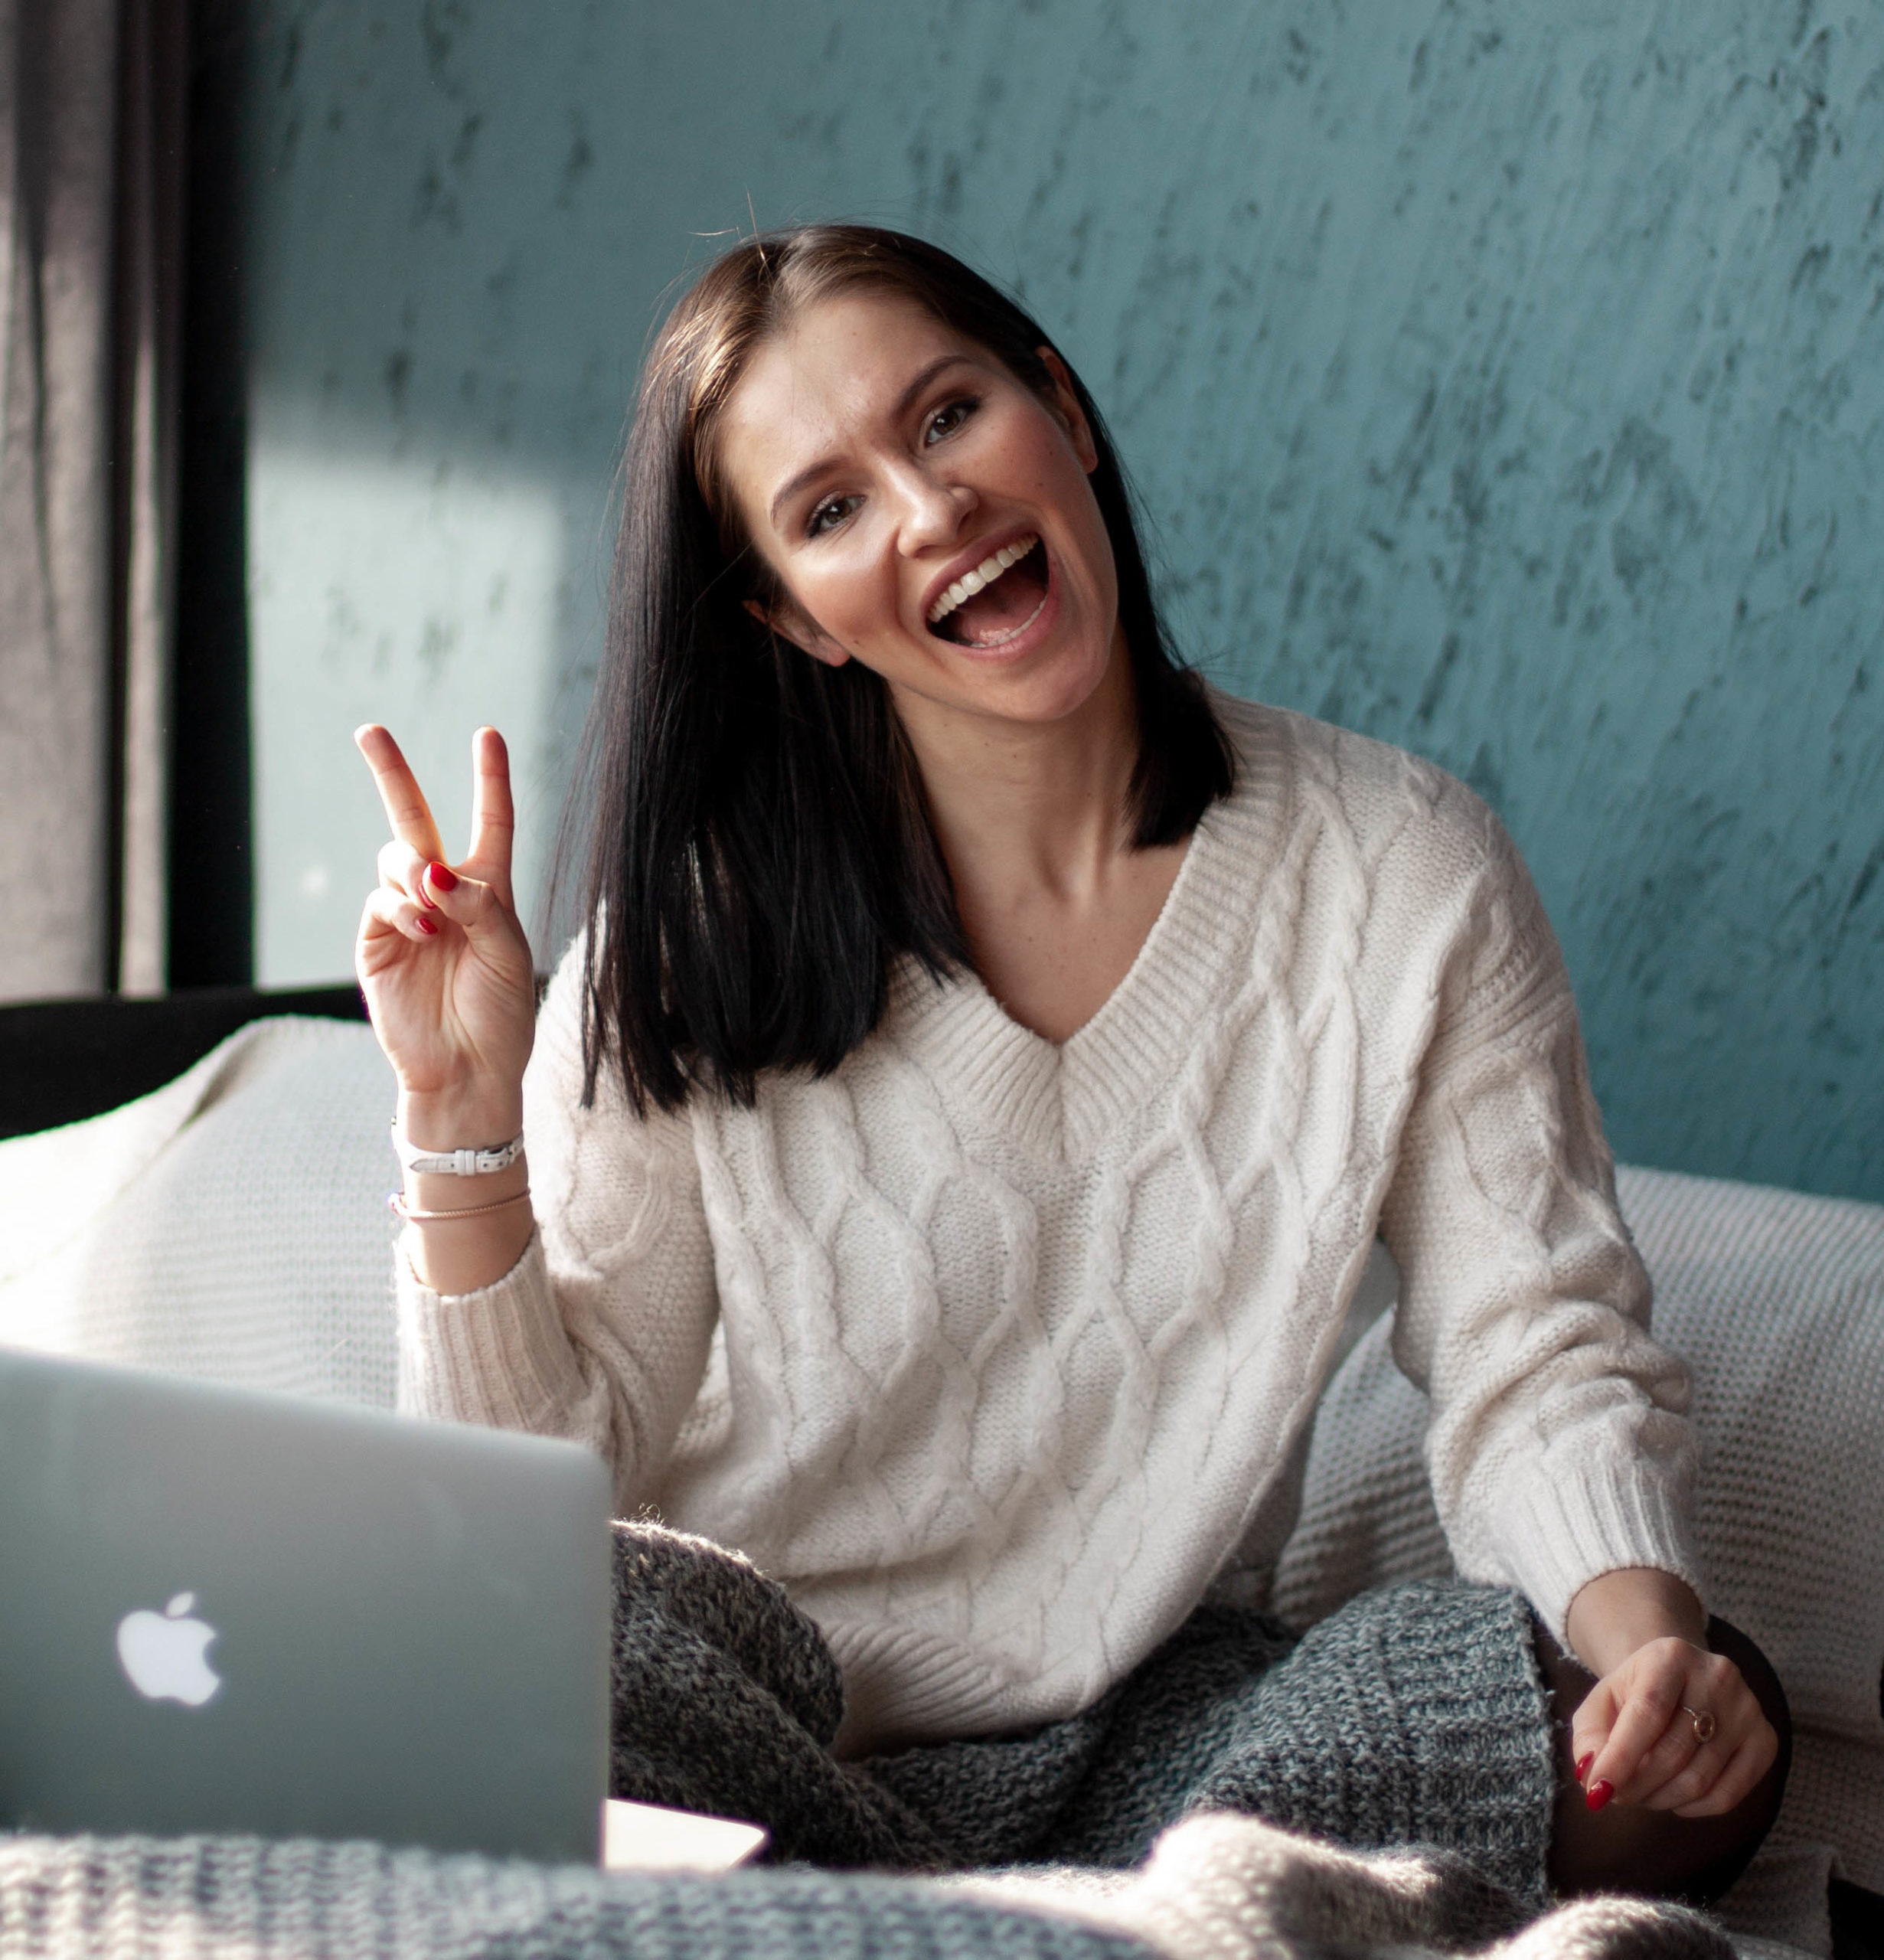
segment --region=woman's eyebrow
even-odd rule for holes
[[[904,387],[892,411],[891,420],[900,420],[940,374],[952,365],[971,361],[971,355],[953,351],[935,358],[918,372]],[[836,466],[841,459],[827,455],[796,472],[775,494],[769,508],[769,520],[776,529],[782,508],[809,483]]]

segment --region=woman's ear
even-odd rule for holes
[[[1079,403],[1069,371],[1057,351],[1048,345],[1035,350],[1052,381],[1054,393],[1051,407],[1066,428],[1083,469],[1089,474],[1097,468],[1098,452],[1089,422]]]
[[[788,602],[775,611],[769,612],[758,600],[749,597],[743,602],[746,610],[762,626],[797,646],[811,657],[834,668],[840,667],[851,659],[850,653]]]

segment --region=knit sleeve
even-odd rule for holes
[[[400,1406],[410,1413],[564,1438],[590,1446],[613,1468],[617,1511],[629,1515],[645,1500],[700,1386],[717,1311],[713,1266],[688,1118],[656,1112],[638,1119],[605,1069],[591,1109],[581,1108],[580,941],[560,967],[544,1004],[524,1085],[524,1120],[537,1229],[514,1269],[495,1284],[469,1295],[440,1295],[419,1281],[403,1246],[396,1259],[400,1324]]]
[[[1383,1211],[1383,1230],[1402,1276],[1393,1348],[1401,1369],[1432,1398],[1426,1455],[1437,1506],[1458,1568],[1467,1578],[1516,1586],[1561,1641],[1570,1603],[1583,1584],[1608,1571],[1634,1566],[1664,1570],[1700,1590],[1688,1520],[1696,1458],[1686,1368],[1648,1337],[1650,1283],[1616,1206],[1612,1165],[1592,1092],[1567,972],[1527,871],[1496,817],[1471,799],[1477,862],[1457,937],[1442,972],[1434,1021]]]

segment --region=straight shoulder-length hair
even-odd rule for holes
[[[869,227],[818,224],[749,237],[713,262],[676,303],[648,351],[626,447],[604,661],[584,736],[580,782],[589,821],[583,985],[586,1104],[611,1064],[637,1112],[678,1108],[697,1089],[749,1105],[766,1070],[831,1071],[877,1027],[886,1009],[892,962],[906,956],[939,982],[970,965],[968,947],[914,757],[884,681],[855,660],[834,668],[812,658],[755,619],[746,600],[769,611],[780,594],[769,568],[746,537],[714,462],[720,413],[758,348],[804,307],[840,293],[873,290],[915,302],[1050,401],[1052,380],[1037,351],[1049,338],[1021,308],[968,266],[924,240]],[[1140,746],[1129,791],[1136,847],[1179,841],[1233,783],[1233,753],[1197,676],[1174,660],[1154,606],[1127,484],[1101,416],[1076,375],[1072,385],[1099,452],[1090,480],[1115,559],[1120,620],[1130,653]]]

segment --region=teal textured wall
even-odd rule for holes
[[[639,348],[664,288],[728,230],[809,216],[860,215],[933,235],[1022,291],[1095,390],[1151,511],[1179,638],[1224,684],[1410,745],[1463,774],[1501,810],[1533,865],[1566,948],[1614,1143],[1634,1161],[1884,1198],[1884,590],[1877,557],[1884,459],[1884,11],[1797,0],[1688,0],[1679,5],[1413,0],[957,0],[920,7],[655,0],[266,0],[251,51],[251,471],[263,972],[275,978],[340,969],[376,831],[344,740],[353,720],[397,714],[455,808],[464,736],[485,714],[517,732],[540,840],[596,655],[607,482]]]

